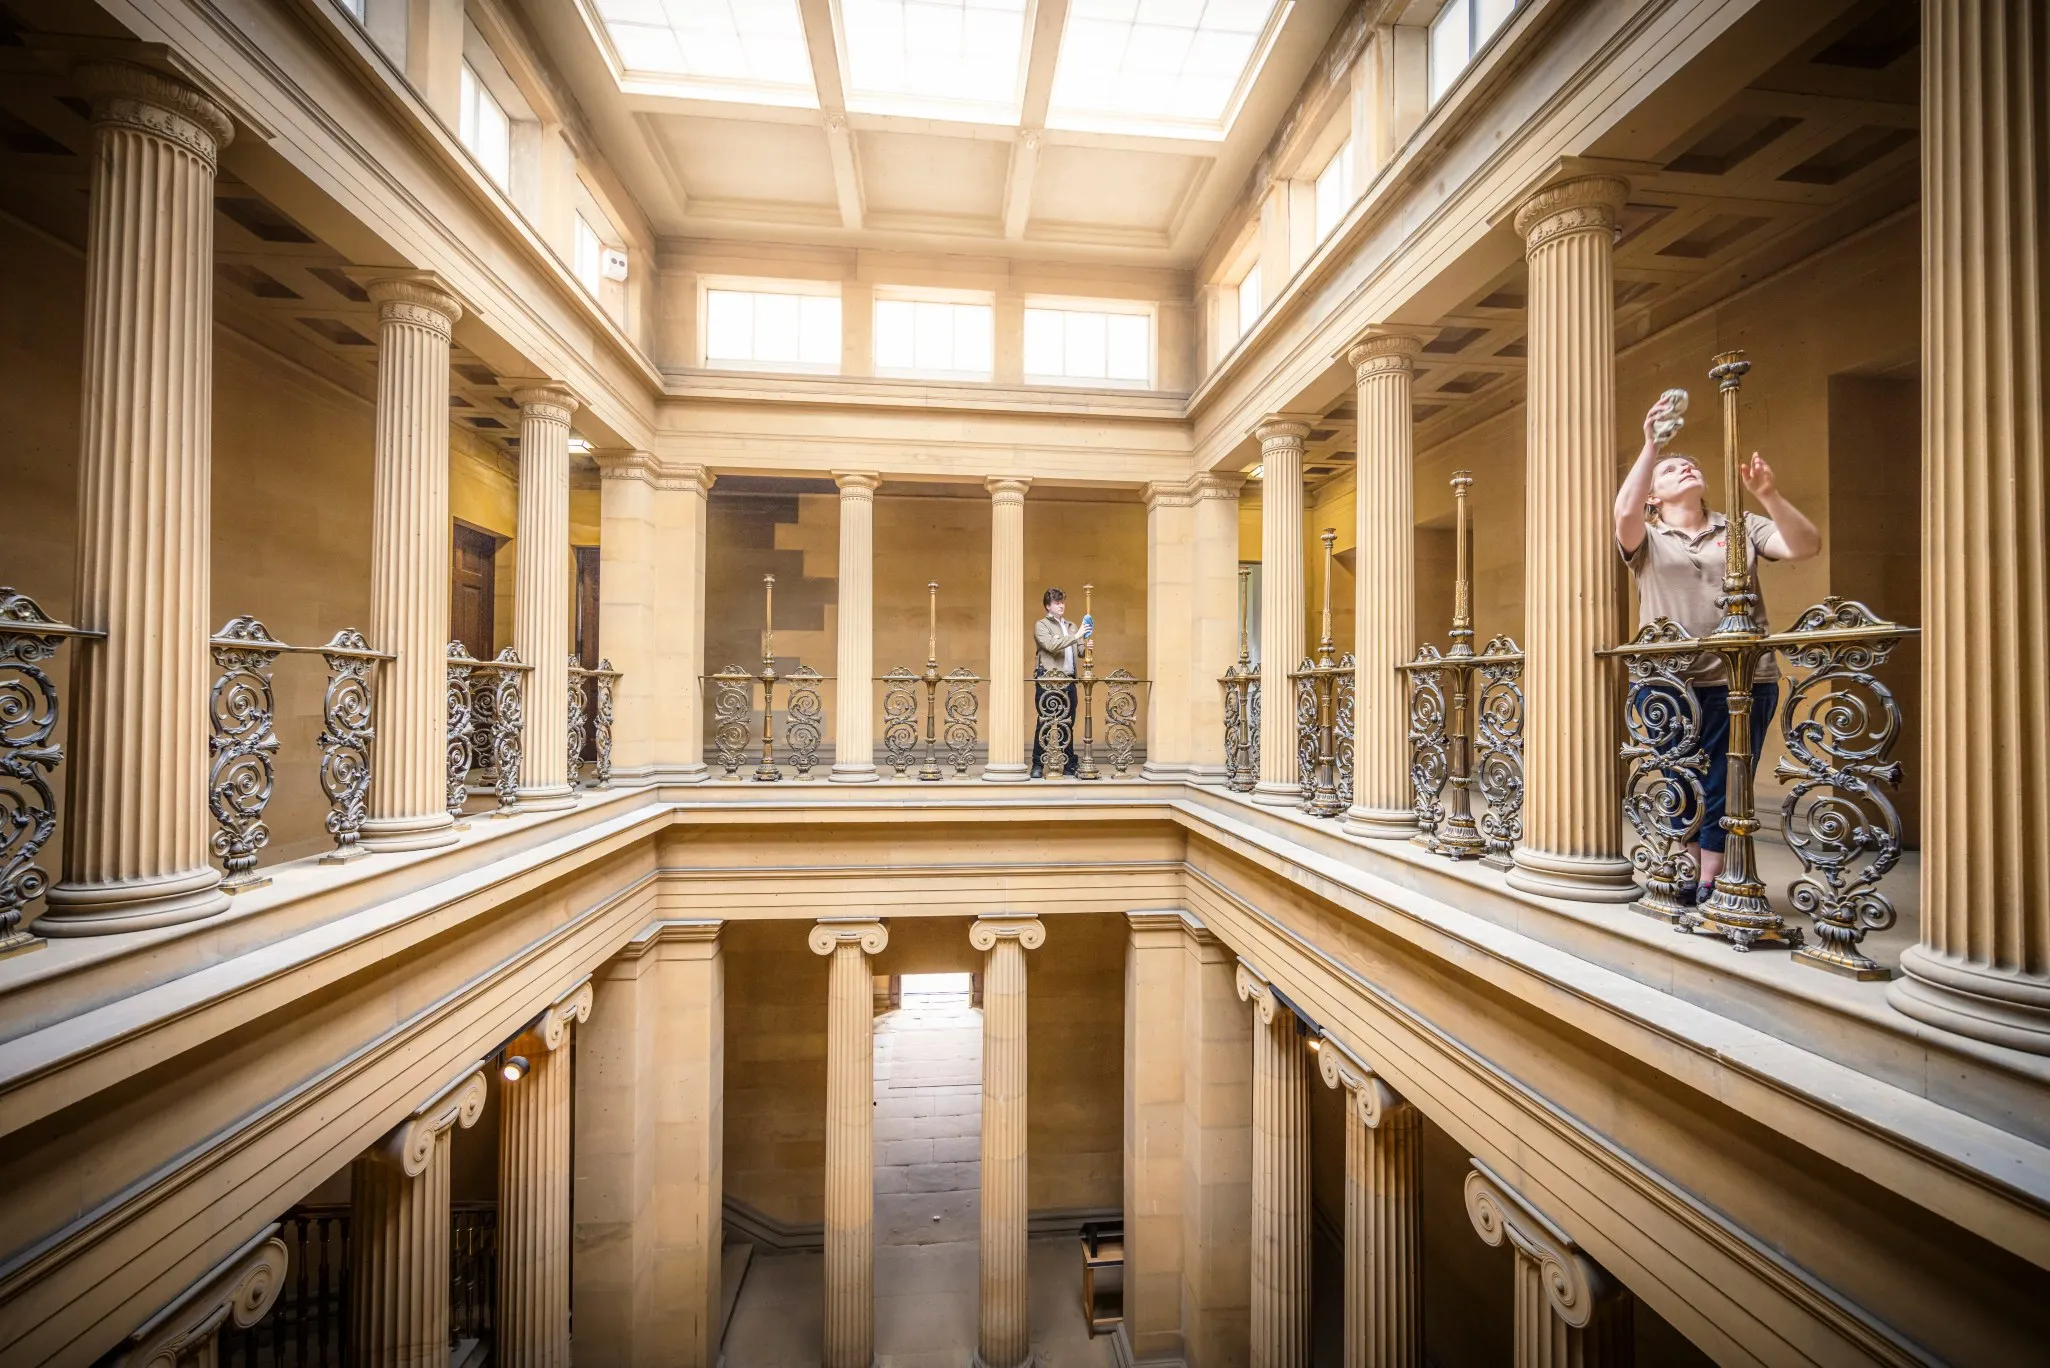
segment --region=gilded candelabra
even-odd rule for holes
[[[922,674],[901,666],[885,675],[883,743],[887,760],[899,778],[917,764],[917,779],[930,782],[943,779],[942,746],[946,764],[958,776],[965,775],[972,762],[977,735],[978,707],[976,688],[983,679],[965,666],[940,674],[937,645],[937,615],[938,581],[929,581],[928,657]],[[920,686],[924,697],[922,757],[919,736]]]
[[[778,782],[785,776],[775,757],[774,738],[775,689],[780,682],[785,687],[785,747],[799,778],[808,778],[816,765],[824,718],[821,690],[824,676],[802,664],[783,677],[774,670],[773,631],[774,574],[764,576],[765,607],[761,640],[761,669],[753,673],[735,664],[709,677],[714,685],[714,740],[720,767],[729,778],[737,776],[749,753],[754,721],[754,687],[761,686],[760,740],[759,761],[750,777],[755,782]]]
[[[1455,860],[1478,859],[1504,869],[1522,832],[1524,698],[1522,690],[1523,653],[1511,636],[1497,635],[1478,654],[1473,650],[1472,561],[1469,504],[1472,475],[1460,470],[1451,479],[1455,508],[1454,608],[1446,650],[1425,643],[1414,660],[1402,666],[1410,681],[1411,778],[1419,830],[1413,840],[1433,852]],[[1474,794],[1480,795],[1483,810],[1476,820]]]
[[[1864,934],[1892,926],[1895,909],[1877,885],[1900,859],[1900,821],[1891,799],[1902,769],[1888,757],[1901,729],[1897,701],[1873,672],[1914,629],[1883,620],[1862,604],[1831,597],[1803,612],[1786,633],[1765,631],[1742,503],[1738,393],[1750,365],[1740,350],[1717,354],[1709,374],[1719,387],[1724,433],[1722,476],[1727,508],[1720,622],[1709,635],[1696,639],[1665,617],[1647,625],[1625,646],[1601,654],[1624,659],[1628,672],[1623,759],[1632,762],[1623,812],[1641,838],[1632,860],[1646,877],[1646,892],[1634,906],[1685,931],[1722,938],[1741,951],[1760,945],[1790,945],[1797,961],[1868,980],[1891,973],[1859,950]],[[1780,818],[1785,841],[1804,869],[1788,891],[1797,910],[1811,917],[1818,943],[1812,945],[1773,908],[1757,865],[1754,733],[1772,720],[1753,718],[1752,687],[1773,652],[1783,652],[1796,672],[1781,713],[1786,754],[1777,764],[1777,776],[1792,781]],[[1697,873],[1693,852],[1705,813],[1702,773],[1715,762],[1727,766],[1724,865],[1706,899],[1691,907],[1687,895]],[[1701,754],[1701,703],[1686,675],[1688,664],[1707,654],[1720,658],[1728,674],[1729,740],[1725,758]],[[1685,394],[1679,394],[1653,437],[1662,447],[1677,430]]]
[[[1321,534],[1324,558],[1319,641],[1315,657],[1305,659],[1297,671],[1290,673],[1296,708],[1298,757],[1302,791],[1301,808],[1310,815],[1329,818],[1341,815],[1350,804],[1352,785],[1352,704],[1356,667],[1354,655],[1336,656],[1332,632],[1331,589],[1336,529],[1327,527]]]

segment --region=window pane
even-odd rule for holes
[[[1030,376],[1058,376],[1064,374],[1062,340],[1063,336],[1062,313],[1054,310],[1027,308],[1024,315],[1024,370]]]
[[[1471,0],[1452,0],[1433,22],[1430,33],[1430,98],[1434,103],[1449,89],[1468,61],[1471,50],[1469,20]]]
[[[749,361],[753,359],[753,297],[746,293],[712,290],[707,293],[707,360]]]
[[[914,305],[907,301],[879,300],[874,307],[875,337],[874,360],[876,367],[891,369],[910,369],[915,365],[914,328]]]
[[[594,295],[599,290],[602,277],[602,242],[583,214],[577,213],[575,220],[575,271],[579,278]]]
[[[1103,378],[1105,374],[1105,320],[1102,314],[1071,312],[1066,315],[1065,324],[1066,375],[1077,378]]]
[[[1107,378],[1144,383],[1150,379],[1150,319],[1143,315],[1131,314],[1115,314],[1107,316]]]
[[[478,144],[476,107],[478,91],[478,84],[471,68],[465,62],[460,71],[459,124],[459,140],[467,147],[475,148]]]
[[[914,329],[914,354],[913,365],[916,369],[930,371],[954,369],[954,346],[953,321],[950,308],[946,305],[920,302],[913,305]]]
[[[1506,20],[1515,7],[1516,0],[1475,0],[1476,8],[1472,48],[1477,51]]]
[[[1250,330],[1260,315],[1262,308],[1260,272],[1259,264],[1255,263],[1242,278],[1237,290],[1238,319],[1240,335]]]
[[[799,361],[806,364],[828,366],[838,370],[842,350],[840,301],[837,297],[806,296],[801,299],[800,316]]]
[[[993,311],[989,306],[973,305],[950,306],[954,317],[955,354],[954,369],[985,377],[993,373]]]
[[[798,335],[799,301],[798,296],[766,293],[755,296],[755,323],[754,358],[760,361],[790,363],[798,360]]]
[[[1349,140],[1340,147],[1317,178],[1315,185],[1315,206],[1316,236],[1319,241],[1328,236],[1342,219],[1352,200],[1349,171],[1351,152]]]

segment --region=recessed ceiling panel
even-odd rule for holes
[[[1032,220],[1166,231],[1203,162],[1185,155],[1051,144],[1041,149],[1032,203]]]
[[[668,146],[687,196],[718,201],[783,202],[808,205],[831,205],[835,198],[831,162],[822,130],[811,126],[675,115],[655,116],[655,124]]]
[[[859,158],[867,208],[878,212],[996,218],[1001,212],[1011,144],[986,140],[865,130],[859,133]]]
[[[1083,128],[1179,124],[1220,135],[1270,38],[1278,0],[1072,0],[1066,19],[1052,88],[1049,122],[1057,126]]]

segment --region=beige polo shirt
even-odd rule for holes
[[[1636,552],[1623,556],[1634,575],[1638,593],[1640,628],[1663,616],[1680,625],[1690,636],[1701,637],[1711,634],[1721,622],[1720,599],[1725,562],[1727,518],[1721,513],[1711,513],[1708,525],[1695,535],[1659,522],[1647,522],[1645,538]],[[1720,657],[1703,653],[1682,674],[1694,684],[1727,685],[1727,669]],[[1747,562],[1754,573],[1764,544],[1777,528],[1771,520],[1755,515],[1746,516]],[[1759,663],[1756,679],[1761,682],[1778,678],[1776,659],[1769,653]],[[1767,625],[1761,588],[1758,618],[1761,628]]]

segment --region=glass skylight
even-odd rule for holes
[[[686,85],[695,82],[745,87],[729,97],[759,102],[815,104],[810,61],[796,0],[595,0],[595,6],[624,74]]]
[[[1158,122],[1189,123],[1220,132],[1256,56],[1262,51],[1279,0],[1073,0],[1067,17],[1053,83],[1048,121],[1064,126]]]
[[[1005,120],[1014,120],[1019,100],[1026,0],[842,0],[841,10],[846,53],[849,108],[892,113],[913,105],[932,115],[987,115],[994,110]]]

